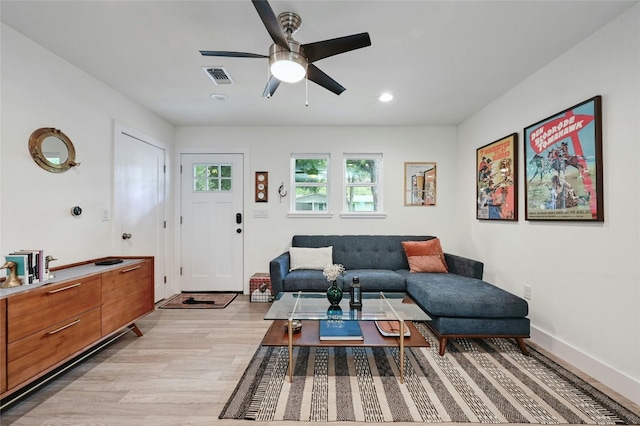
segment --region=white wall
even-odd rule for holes
[[[164,147],[172,156],[173,126],[142,108],[130,100],[31,41],[3,23],[1,29],[1,78],[2,90],[1,169],[1,179],[2,219],[0,227],[0,253],[22,249],[43,248],[58,259],[54,266],[120,253],[120,240],[114,233],[114,220],[101,221],[101,208],[107,208],[113,213],[113,122],[117,120],[141,131],[164,143]],[[28,148],[29,135],[40,127],[53,127],[62,130],[72,141],[76,150],[76,160],[82,165],[60,174],[50,173],[38,167],[30,156]],[[75,205],[83,207],[83,214],[78,218],[71,217],[70,210]]]
[[[640,228],[639,170],[640,107],[640,6],[636,6],[542,69],[459,126],[458,148],[460,159],[458,195],[460,234],[468,239],[466,254],[485,261],[485,279],[522,296],[524,283],[533,287],[530,314],[533,340],[634,400],[640,403]],[[522,147],[523,128],[596,95],[603,95],[604,224],[540,222],[524,221],[524,193],[522,149],[520,148],[519,223],[475,221],[475,149],[513,132],[518,132]]]
[[[181,127],[176,130],[176,162],[181,152],[190,152],[201,147],[203,152],[225,152],[231,144],[248,149],[249,157],[246,162],[245,213],[245,246],[248,250],[245,265],[246,285],[248,289],[248,277],[257,272],[268,272],[269,261],[287,249],[294,234],[417,234],[436,235],[441,238],[444,250],[455,253],[459,249],[452,237],[455,233],[455,226],[450,219],[455,214],[457,198],[455,193],[457,180],[456,131],[454,127],[413,127],[409,128],[367,127],[244,127]],[[331,153],[331,179],[334,184],[331,188],[332,218],[288,218],[290,195],[280,201],[277,189],[283,182],[289,192],[290,153]],[[351,219],[341,218],[342,153],[382,153],[384,164],[384,204],[387,215],[386,219]],[[403,206],[404,174],[404,163],[413,161],[437,162],[437,207],[407,207]],[[254,203],[254,171],[269,171],[269,203]],[[253,218],[253,210],[267,210],[269,218]]]

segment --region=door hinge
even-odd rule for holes
[[[168,283],[167,282],[167,278],[168,277],[164,276],[164,284]]]
[[[168,222],[164,221],[164,226],[165,230],[167,227],[167,223]]]
[[[182,225],[183,221],[182,216],[180,218],[180,225]]]
[[[183,170],[182,165],[180,165],[180,172],[182,175]]]
[[[166,165],[163,165],[163,173],[167,174],[166,173]]]
[[[180,268],[180,275],[181,277],[183,273],[183,269],[181,266]]]

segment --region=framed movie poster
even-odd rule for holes
[[[581,221],[604,222],[603,201],[602,138],[601,117],[601,96],[596,96],[550,117],[524,128],[525,172],[525,211],[527,220]]]
[[[477,149],[476,154],[477,219],[488,220],[497,220],[518,221],[518,176],[517,165],[518,161],[517,146],[517,133],[510,135]]]
[[[404,201],[405,206],[436,206],[436,162],[405,162],[404,185],[405,196]]]

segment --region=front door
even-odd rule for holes
[[[165,268],[165,188],[165,150],[146,141],[146,135],[134,135],[129,132],[118,129],[115,136],[115,169],[117,216],[120,227],[116,229],[123,256],[154,256],[154,281],[155,285],[154,298],[156,302],[166,297]]]
[[[181,290],[188,292],[221,292],[226,291],[243,292],[243,228],[244,224],[243,209],[243,154],[181,154]]]

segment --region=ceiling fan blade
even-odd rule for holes
[[[214,56],[227,57],[250,58],[268,58],[268,56],[258,54],[242,52],[224,51],[200,51],[202,56]]]
[[[309,63],[307,70],[307,79],[312,81],[321,86],[329,90],[339,96],[346,89],[314,65]]]
[[[310,63],[327,57],[369,46],[372,44],[368,33],[361,33],[348,36],[331,39],[302,45],[305,55]]]
[[[276,16],[267,0],[251,0],[262,21],[274,42],[278,45],[288,50],[289,50],[289,47],[287,39],[282,29]]]
[[[269,98],[271,97],[279,86],[281,82],[280,80],[272,76],[271,76],[264,90],[262,97]]]

